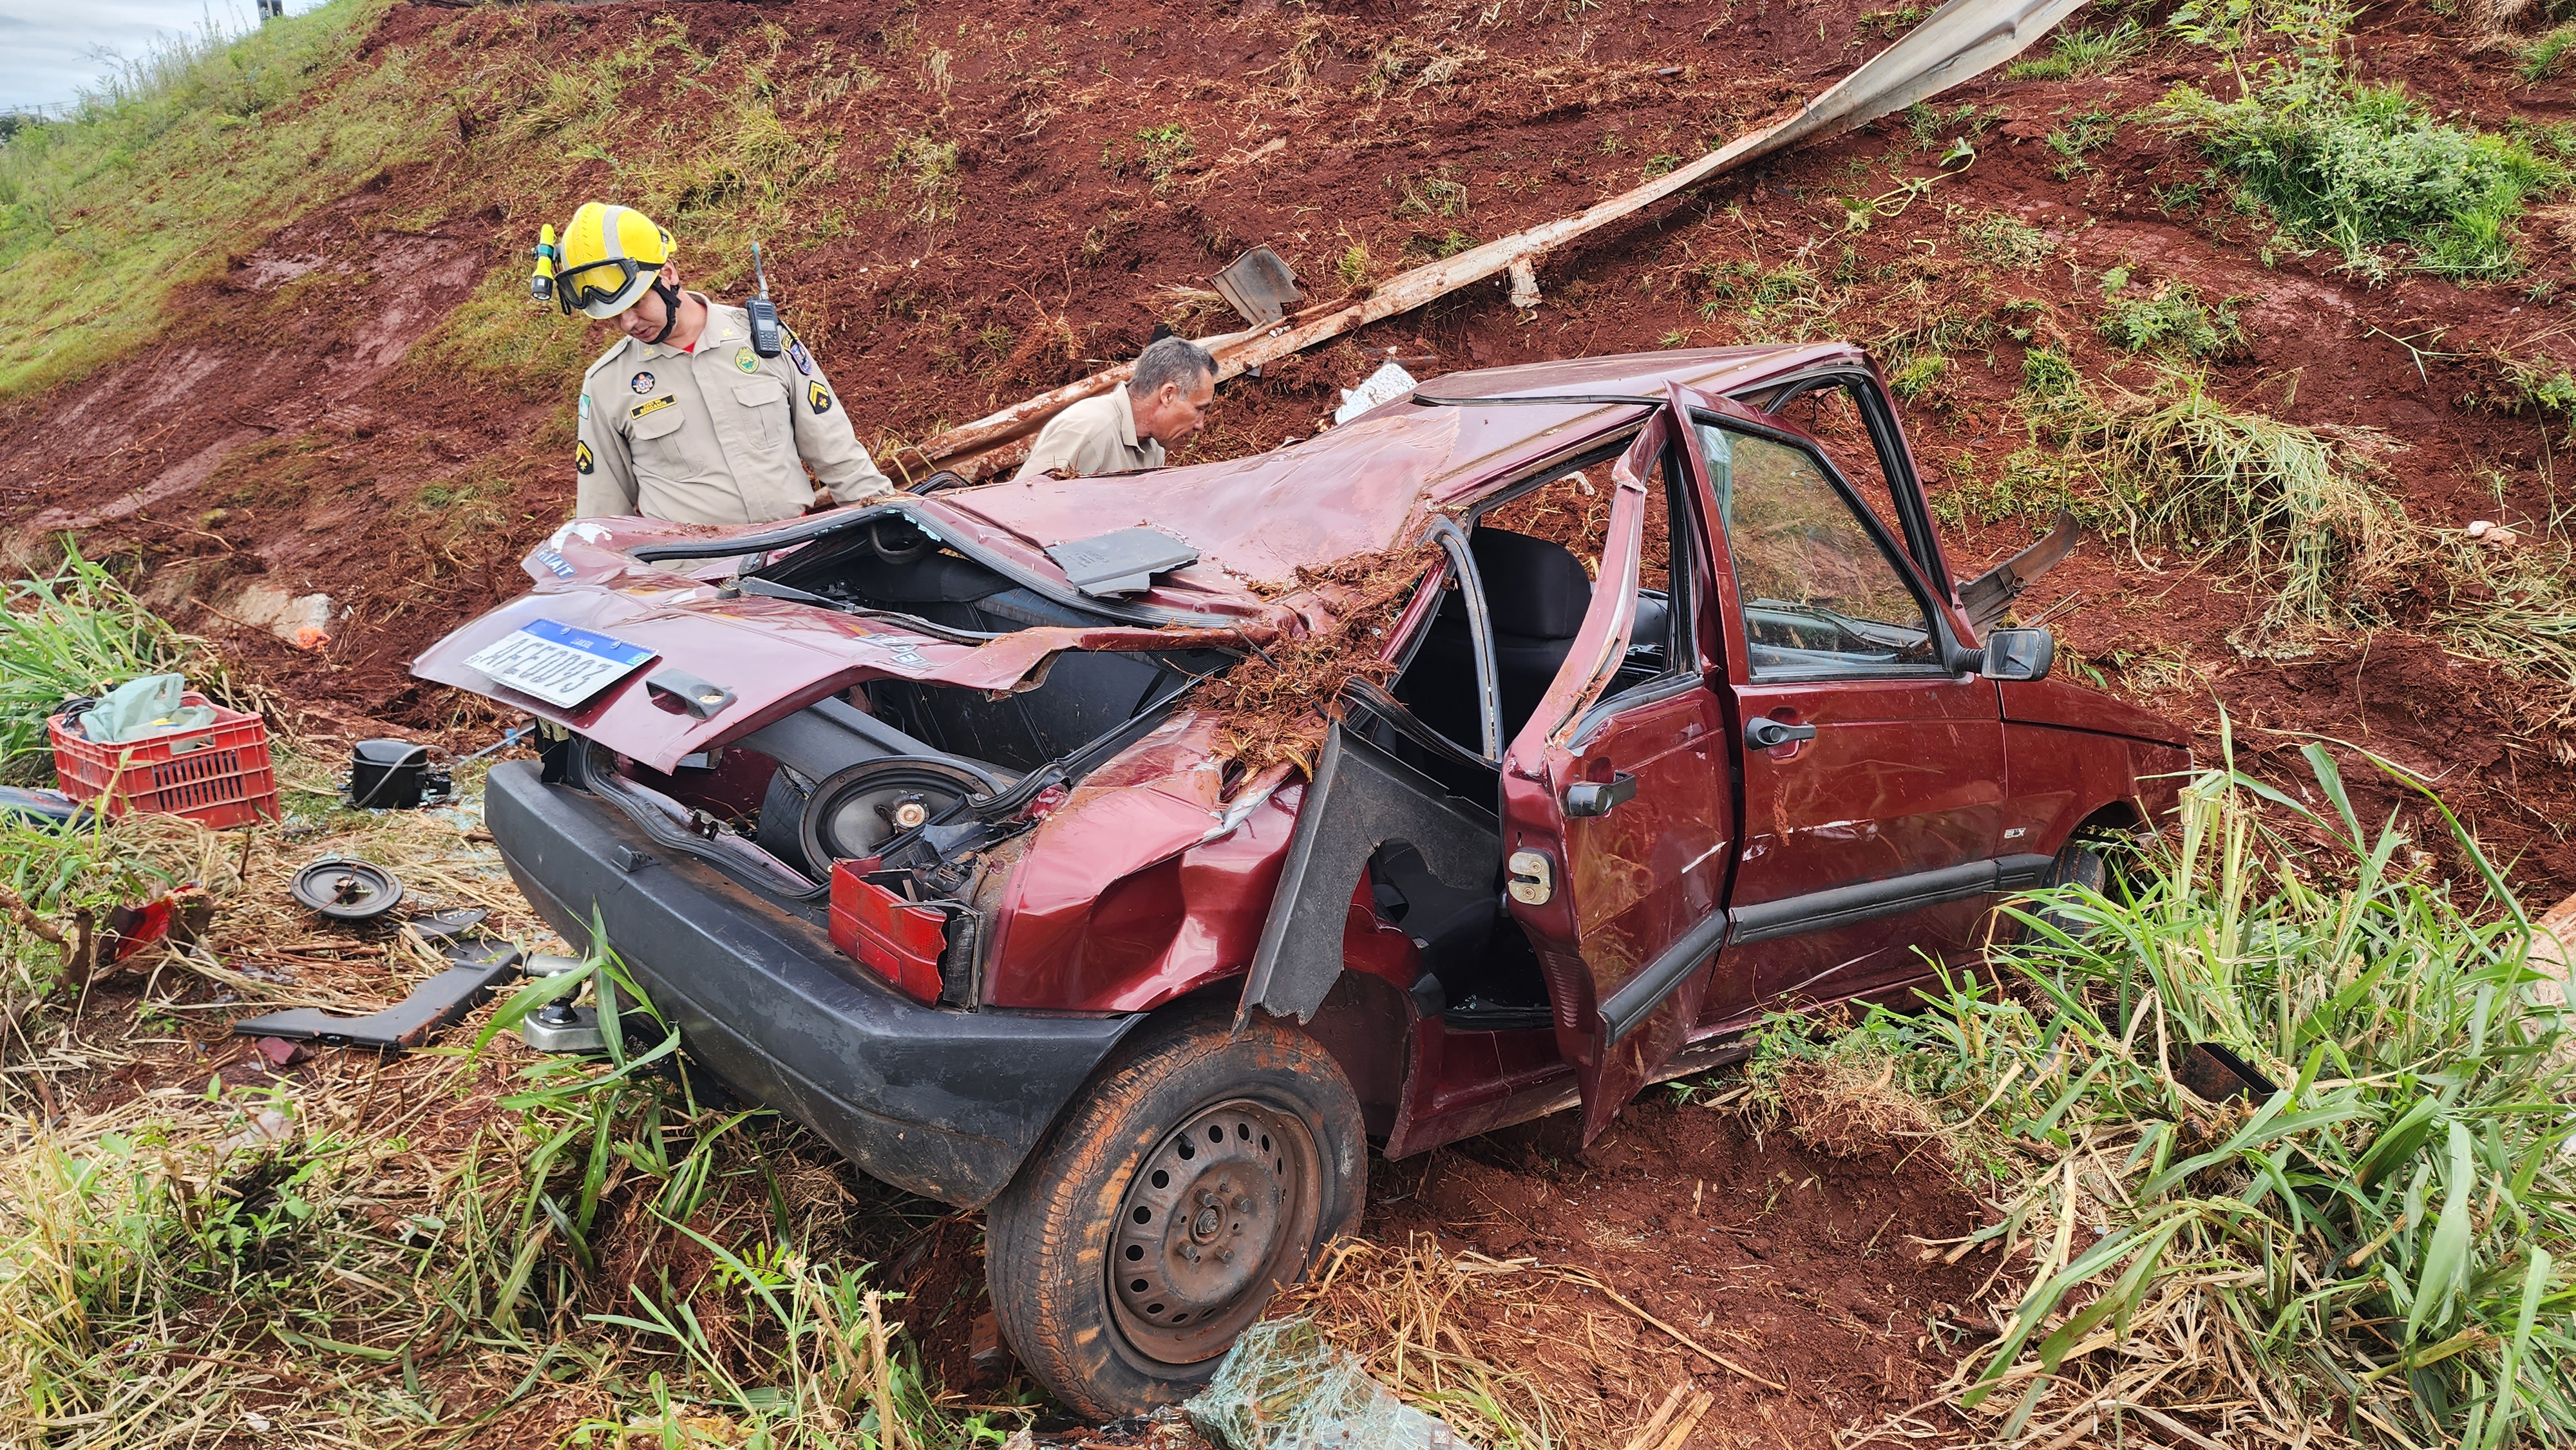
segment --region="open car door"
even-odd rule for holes
[[[1552,683],[1506,749],[1502,777],[1509,898],[1547,976],[1560,1050],[1579,1070],[1587,1144],[1681,1047],[1707,1003],[1713,957],[1726,935],[1722,899],[1737,833],[1722,708],[1707,679],[1705,538],[1686,490],[1671,489],[1675,435],[1668,415],[1660,415],[1613,467],[1609,529],[1587,613]],[[1672,498],[1664,539],[1648,538],[1650,504]],[[1640,587],[1668,547],[1667,589]]]

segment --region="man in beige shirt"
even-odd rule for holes
[[[1140,355],[1126,386],[1068,406],[1046,424],[1013,481],[1027,481],[1045,476],[1075,477],[1164,466],[1168,446],[1177,446],[1201,430],[1213,399],[1216,367],[1211,355],[1195,344],[1174,336],[1152,341]]]
[[[836,503],[854,503],[892,493],[891,484],[857,441],[848,415],[810,351],[789,332],[779,356],[763,358],[754,351],[745,309],[712,302],[701,293],[681,291],[665,233],[657,252],[630,210],[589,203],[565,232],[567,262],[604,238],[609,261],[588,263],[591,284],[567,302],[624,334],[583,376],[575,460],[577,517],[633,515],[688,523],[742,525],[798,516],[815,503],[815,479]]]

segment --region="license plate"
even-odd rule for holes
[[[653,652],[609,637],[544,620],[531,622],[476,653],[463,662],[500,684],[563,708],[575,707],[652,658]]]

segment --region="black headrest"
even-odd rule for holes
[[[1478,527],[1471,536],[1471,548],[1483,581],[1493,626],[1497,633],[1567,639],[1578,633],[1590,602],[1591,582],[1582,564],[1559,543],[1488,527]]]

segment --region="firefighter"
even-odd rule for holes
[[[1141,352],[1127,386],[1067,406],[1044,426],[1014,481],[1027,481],[1046,476],[1073,477],[1164,466],[1167,446],[1178,446],[1203,428],[1214,394],[1216,365],[1208,351],[1186,340],[1168,336],[1153,341]]]
[[[541,244],[535,292],[623,334],[583,376],[575,457],[577,517],[632,515],[687,523],[740,525],[793,517],[818,504],[816,479],[840,505],[890,494],[892,486],[856,439],[845,408],[806,346],[785,332],[777,357],[757,353],[747,311],[680,288],[670,235],[637,210],[593,201],[580,206],[551,256]]]

